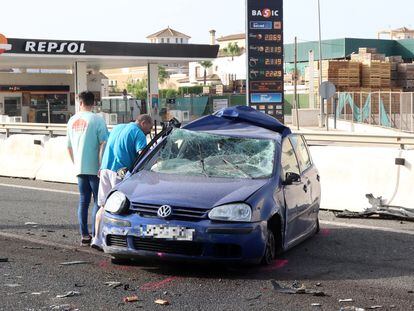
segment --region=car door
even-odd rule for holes
[[[302,136],[297,134],[291,134],[289,138],[293,146],[298,161],[301,174],[301,179],[303,183],[303,189],[306,203],[298,207],[297,216],[297,222],[302,231],[300,235],[305,235],[314,228],[315,224],[315,215],[312,197],[312,183],[314,176],[313,165],[308,151],[307,146]]]
[[[300,237],[302,230],[299,223],[298,216],[298,211],[304,209],[306,204],[308,204],[308,200],[307,195],[304,190],[305,183],[301,180],[290,184],[285,183],[287,173],[294,173],[300,175],[300,169],[296,154],[289,138],[285,138],[282,143],[281,168],[281,178],[284,185],[283,190],[285,201],[285,247],[289,247],[291,245]]]
[[[308,173],[310,184],[310,194],[312,213],[313,211],[312,217],[312,221],[316,224],[320,207],[321,195],[320,177],[319,172],[316,167],[312,160],[311,154],[309,148],[303,135],[301,135],[301,137],[304,142],[310,162],[312,163],[311,168],[310,167]]]

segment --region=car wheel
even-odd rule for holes
[[[115,265],[127,265],[131,264],[131,260],[126,258],[114,257],[111,258],[111,263]]]
[[[271,230],[268,229],[267,234],[267,239],[265,253],[262,259],[262,264],[265,265],[270,265],[276,257],[276,240],[274,234]]]

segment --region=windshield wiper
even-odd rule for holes
[[[223,162],[231,166],[236,169],[242,173],[247,177],[252,178],[250,179],[254,179],[254,177],[250,174],[245,171],[236,164],[234,164],[230,162],[224,158],[222,158]]]

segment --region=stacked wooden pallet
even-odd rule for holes
[[[338,87],[356,87],[360,85],[360,64],[358,63],[347,61],[339,61],[332,60],[328,61],[323,61],[322,66],[322,78],[333,83]]]
[[[380,87],[387,88],[391,87],[391,64],[387,62],[384,54],[379,54],[375,48],[360,48],[358,54],[351,55],[351,60],[357,62],[361,63],[361,87],[367,87],[371,88]]]
[[[414,88],[414,63],[401,63],[403,64],[398,64],[398,85],[404,89],[405,90],[413,90]]]

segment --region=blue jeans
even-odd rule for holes
[[[80,228],[80,232],[82,236],[89,236],[88,223],[88,211],[91,199],[92,193],[94,200],[94,206],[92,212],[92,234],[94,234],[95,221],[95,217],[98,210],[97,199],[98,197],[99,179],[96,175],[78,175],[78,185],[80,196],[78,211],[78,217]]]

